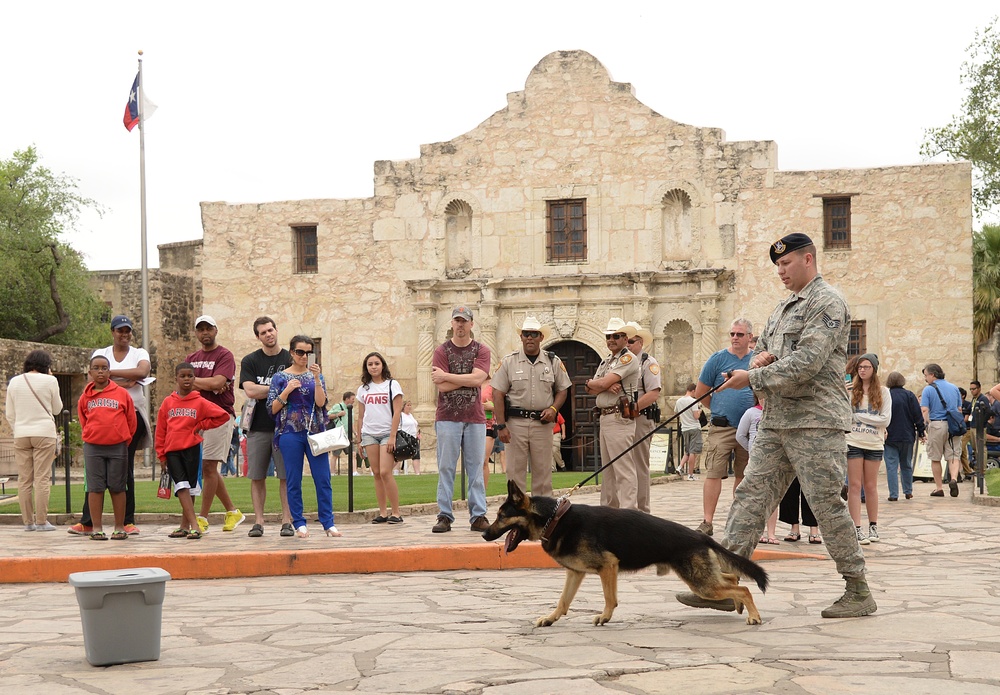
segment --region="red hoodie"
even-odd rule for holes
[[[132,399],[128,391],[111,380],[102,391],[95,390],[95,382],[88,382],[78,402],[78,413],[82,428],[82,438],[84,442],[96,445],[112,445],[131,441],[137,427],[136,413]]]
[[[220,407],[204,399],[197,390],[193,390],[187,396],[181,397],[177,392],[173,392],[165,398],[159,410],[155,431],[155,447],[158,460],[165,461],[168,452],[186,449],[201,443],[203,439],[196,431],[211,429],[221,426],[229,421],[229,414]]]

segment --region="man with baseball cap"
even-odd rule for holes
[[[453,308],[451,323],[452,337],[435,349],[432,360],[432,380],[438,389],[438,402],[435,420],[437,443],[438,481],[437,494],[439,514],[431,532],[441,533],[450,531],[454,518],[452,504],[457,463],[460,454],[468,480],[468,501],[471,531],[482,532],[488,528],[486,500],[482,461],[485,449],[486,434],[485,413],[481,398],[481,385],[487,381],[491,362],[489,347],[472,339],[473,317],[471,309],[464,305]]]
[[[142,381],[149,377],[151,370],[150,356],[144,348],[131,346],[133,335],[133,324],[126,315],[117,315],[111,319],[112,345],[95,351],[91,357],[102,356],[109,360],[111,378],[120,386],[124,387],[131,397],[137,416],[137,428],[127,448],[128,455],[124,528],[129,535],[138,535],[139,530],[135,523],[134,463],[137,450],[146,448],[152,444],[150,435],[152,431]],[[88,496],[84,495],[81,521],[71,526],[67,532],[74,535],[88,535],[94,530],[88,503]]]
[[[527,316],[518,331],[523,348],[504,357],[492,380],[495,424],[500,440],[506,445],[509,477],[523,491],[527,491],[527,472],[530,462],[532,495],[548,496],[552,494],[551,466],[552,458],[552,424],[566,400],[568,390],[572,383],[560,358],[552,352],[540,350],[540,345],[550,336],[550,327],[541,324],[534,316]]]
[[[209,526],[208,518],[213,500],[217,496],[226,509],[223,531],[233,531],[246,517],[236,508],[228,494],[224,481],[218,470],[219,463],[227,457],[235,419],[234,405],[235,399],[233,387],[236,365],[232,352],[217,343],[218,325],[211,315],[200,315],[195,321],[196,336],[202,347],[187,356],[186,361],[193,365],[195,376],[194,386],[205,399],[223,408],[231,416],[225,425],[203,432],[202,456],[203,496],[201,504],[201,514],[197,518],[199,530],[207,534]]]
[[[778,276],[791,294],[776,307],[758,340],[748,370],[734,370],[723,389],[752,388],[767,401],[743,482],[736,490],[726,525],[724,545],[747,558],[751,555],[765,526],[766,520],[796,476],[822,530],[826,546],[847,586],[843,596],[820,614],[825,618],[861,617],[878,610],[865,579],[866,565],[851,517],[840,495],[847,468],[845,432],[851,428],[852,410],[843,382],[851,318],[845,299],[818,274],[815,246],[806,234],[791,234],[770,245],[770,258],[777,267]],[[736,608],[731,600],[712,601],[688,592],[676,596],[685,605],[731,611]]]
[[[602,465],[606,465],[633,444],[635,430],[635,421],[628,412],[623,412],[619,401],[622,396],[631,403],[638,387],[640,363],[628,349],[627,340],[636,336],[636,329],[619,318],[611,318],[604,332],[610,355],[601,362],[594,377],[586,382],[586,392],[596,396],[596,409],[599,414],[599,435]],[[604,470],[604,477],[601,489],[601,504],[606,506],[637,509],[637,481],[631,455],[626,455]]]

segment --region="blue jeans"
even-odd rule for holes
[[[452,503],[458,458],[461,452],[464,470],[468,480],[468,500],[471,519],[481,516],[485,516],[487,512],[482,460],[485,448],[486,430],[485,424],[475,424],[462,422],[436,421],[438,477],[437,498],[440,514],[454,522]]]
[[[913,484],[913,463],[912,459],[913,443],[896,442],[891,444],[887,442],[884,446],[884,455],[889,493],[890,498],[899,498],[899,479],[902,479],[903,494],[912,494]]]
[[[316,491],[319,520],[325,530],[334,526],[331,474],[328,454],[313,455],[309,447],[306,431],[284,433],[278,436],[278,446],[285,464],[289,512],[295,529],[306,525],[303,509],[302,492],[302,483],[304,464],[303,458],[308,457],[310,467]]]

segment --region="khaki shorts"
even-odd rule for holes
[[[961,458],[962,437],[949,437],[948,422],[935,420],[930,422],[927,429],[926,450],[927,456],[931,461],[952,460]]]
[[[735,452],[734,473],[736,477],[743,477],[748,461],[748,452],[736,442],[736,427],[718,427],[710,425],[708,430],[704,458],[701,466],[704,476],[709,479],[728,479],[728,470],[731,452]]]
[[[216,428],[204,431],[202,434],[204,441],[202,447],[202,461],[223,461],[227,460],[232,441],[232,432],[234,425],[234,417],[230,414],[228,423],[222,425]]]

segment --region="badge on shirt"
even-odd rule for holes
[[[658,375],[660,370],[658,364],[654,363],[649,365],[649,371],[654,375]]]

